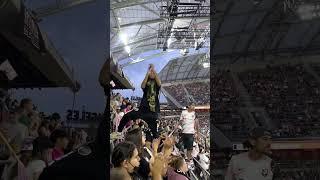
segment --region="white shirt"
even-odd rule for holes
[[[182,133],[187,134],[194,134],[195,132],[195,114],[194,110],[193,112],[188,112],[186,109],[184,112],[183,110],[180,117],[180,121],[182,121],[182,129],[183,129]]]
[[[19,146],[23,143],[23,140],[27,137],[28,133],[28,129],[25,125],[18,123],[20,122],[14,123],[9,122],[5,122],[0,125],[1,129],[3,129],[8,132],[7,137],[9,143],[13,143]]]
[[[236,155],[231,158],[229,166],[226,175],[225,180],[272,180],[273,176],[272,168],[271,167],[272,159],[266,156],[263,156],[263,158],[259,160],[254,161],[250,159],[249,160],[248,152],[244,153],[242,153],[238,155]]]
[[[40,174],[46,166],[45,162],[41,160],[34,160],[30,162],[27,167],[27,175],[30,180],[36,179],[35,178],[35,174]]]

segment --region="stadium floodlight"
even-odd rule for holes
[[[128,43],[128,39],[126,34],[124,33],[120,33],[120,38],[125,45],[129,44]]]
[[[125,50],[129,55],[131,51],[131,48],[128,46],[125,46]]]
[[[209,68],[210,67],[210,63],[206,62],[202,64],[204,68]]]
[[[183,49],[181,49],[180,52],[181,55],[185,56],[189,53],[189,49],[187,48]]]

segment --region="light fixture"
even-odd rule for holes
[[[128,39],[126,34],[122,33],[120,33],[120,38],[125,45],[129,44],[128,43]]]
[[[125,50],[129,55],[131,51],[131,48],[128,46],[125,46]]]
[[[205,62],[202,64],[204,68],[209,68],[210,67],[210,63],[206,62]]]

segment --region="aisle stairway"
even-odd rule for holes
[[[165,88],[162,87],[161,90],[165,97],[169,98],[170,99],[172,103],[175,103],[173,104],[179,108],[182,108],[183,107],[179,102],[175,100],[176,99],[172,97],[165,89]]]

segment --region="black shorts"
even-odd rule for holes
[[[184,149],[191,150],[193,150],[194,134],[182,134],[182,140],[184,145]]]

